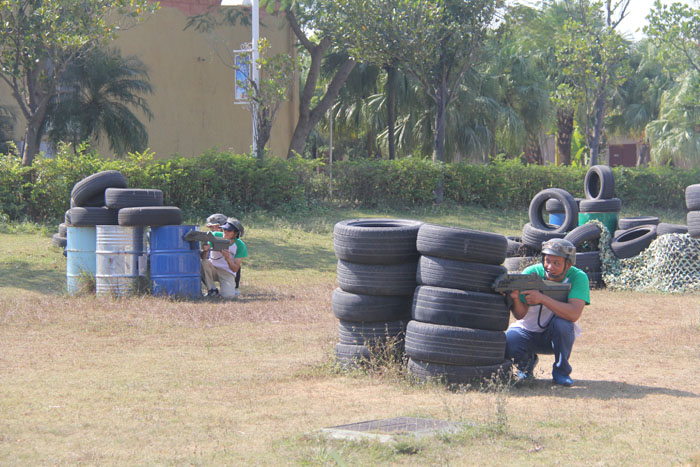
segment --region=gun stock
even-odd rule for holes
[[[204,232],[192,230],[183,235],[183,239],[187,241],[193,241],[208,242],[212,249],[216,251],[220,251],[228,248],[232,243],[228,240],[223,238],[215,237],[212,232]]]

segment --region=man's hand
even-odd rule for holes
[[[222,249],[221,252],[224,258],[227,260],[230,258],[230,251],[227,249]]]
[[[545,296],[542,292],[535,290],[528,290],[522,292],[528,305],[538,305],[542,304]]]

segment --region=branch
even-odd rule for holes
[[[289,8],[285,13],[286,17],[290,23],[292,30],[304,47],[306,49],[310,52],[316,46],[312,43],[301,29],[295,15]]]

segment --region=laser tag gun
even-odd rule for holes
[[[228,249],[231,245],[230,241],[221,237],[215,236],[213,232],[206,232],[191,230],[184,235],[183,238],[186,241],[193,241],[208,242],[212,250],[217,251]]]
[[[506,300],[509,308],[513,305],[513,301],[509,294],[515,290],[523,291],[528,290],[536,290],[561,302],[568,302],[568,295],[571,288],[571,283],[564,283],[543,279],[536,275],[517,273],[504,273],[495,280],[493,284],[493,288],[495,292],[505,292]]]

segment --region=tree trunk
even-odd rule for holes
[[[648,166],[650,161],[650,146],[646,143],[642,143],[640,147],[639,154],[637,161],[637,167]]]
[[[559,157],[559,162],[563,165],[571,165],[571,144],[574,127],[574,113],[573,109],[565,108],[557,108],[557,128],[556,147]]]
[[[433,162],[443,162],[444,158],[446,126],[446,110],[447,90],[446,83],[442,82],[437,93],[435,118],[434,149],[432,158]],[[441,204],[443,200],[443,182],[441,178],[435,190],[436,203]]]
[[[595,109],[594,130],[589,145],[591,153],[590,162],[591,166],[597,165],[599,158],[600,144],[602,136],[602,131],[605,108],[605,100],[603,95],[600,93],[595,102]]]
[[[36,109],[34,113],[28,121],[25,133],[24,146],[22,152],[22,166],[31,166],[36,155],[39,153],[41,140],[43,135],[41,130],[47,111],[49,105],[45,104]]]
[[[524,154],[524,157],[527,163],[532,164],[542,165],[543,161],[537,135],[530,133],[528,136],[527,143]]]
[[[397,69],[392,66],[384,66],[387,73],[387,79],[385,92],[387,101],[388,147],[389,155],[389,160],[393,160],[396,158],[395,147],[395,125],[396,113],[395,109],[396,93],[396,83]]]

